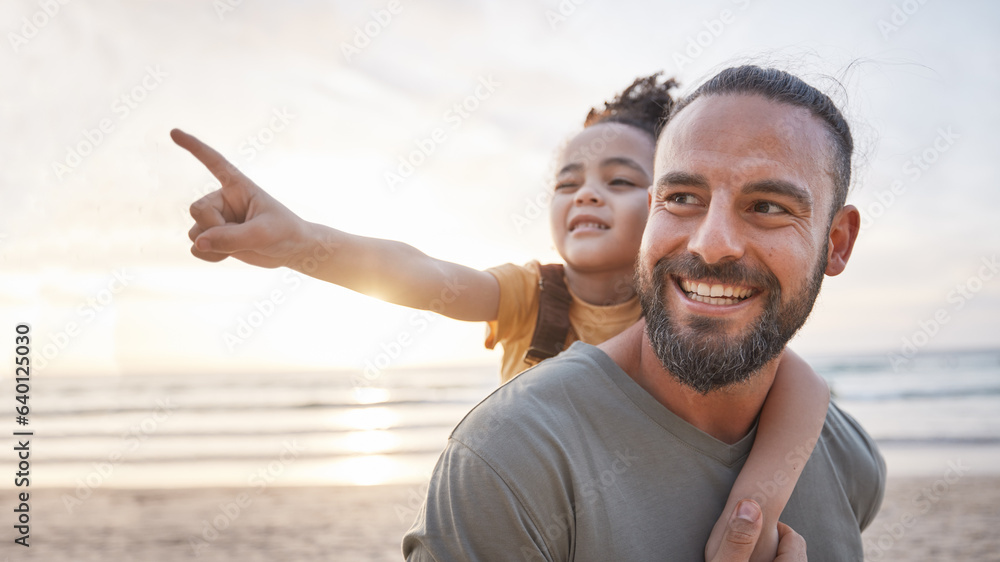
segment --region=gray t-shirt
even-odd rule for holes
[[[404,555],[411,561],[505,560],[648,561],[703,561],[706,541],[753,443],[755,430],[733,445],[723,443],[682,420],[649,395],[598,348],[577,341],[568,351],[518,376],[485,399],[456,427],[433,473],[424,507],[403,541]],[[809,561],[863,559],[860,533],[876,515],[884,493],[885,465],[873,441],[852,418],[831,403],[822,434],[780,519],[806,538]],[[765,495],[774,483],[760,482],[758,486]]]

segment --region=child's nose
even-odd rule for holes
[[[599,205],[603,203],[604,199],[600,189],[596,188],[593,183],[588,181],[577,190],[575,200],[576,205]]]

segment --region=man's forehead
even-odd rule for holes
[[[739,95],[726,94],[704,96],[694,101],[673,118],[664,129],[658,142],[655,163],[657,177],[667,172],[678,156],[694,150],[718,152],[749,159],[780,159],[790,164],[828,174],[832,182],[833,144],[829,132],[823,123],[804,108],[754,95]]]
[[[827,133],[825,126],[805,108],[755,95],[735,94],[717,94],[703,96],[694,101],[671,119],[661,134],[658,145],[684,140],[693,134],[711,134],[724,138],[736,135],[762,137],[773,137],[790,140],[796,137],[825,137]]]

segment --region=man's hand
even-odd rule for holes
[[[196,224],[189,230],[189,237],[193,243],[191,250],[193,255],[206,261],[217,262],[231,256],[252,265],[268,268],[294,265],[295,260],[306,252],[308,244],[307,223],[259,187],[216,151],[196,138],[175,128],[170,134],[174,142],[191,153],[222,183],[220,188],[196,201],[189,207]]]
[[[736,506],[728,521],[721,545],[715,556],[710,562],[745,562],[749,560],[761,532],[762,524],[762,516],[760,508],[757,503],[751,500],[741,500]],[[804,539],[788,526],[778,522],[779,539],[778,552],[775,562],[806,562],[806,544]]]

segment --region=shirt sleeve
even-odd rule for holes
[[[880,510],[884,497],[887,472],[884,459],[873,440],[865,432],[863,445],[869,454],[858,471],[861,476],[859,489],[856,495],[858,499],[856,510],[859,516],[858,520],[860,530],[864,531],[874,519]],[[860,429],[855,420],[850,420]]]
[[[545,543],[544,535],[518,496],[487,462],[461,442],[451,439],[438,462],[431,479],[426,500],[414,524],[403,538],[403,555],[409,562],[491,561],[512,559],[550,561],[554,560]]]
[[[493,349],[497,344],[524,332],[527,324],[534,321],[533,315],[537,314],[537,288],[540,277],[539,263],[535,260],[524,266],[506,264],[485,270],[497,279],[500,289],[497,319],[488,323],[488,327],[485,345],[488,349]]]
[[[856,517],[860,531],[865,530],[875,518],[881,506],[884,497],[886,480],[886,464],[875,442],[853,418],[837,406],[836,413],[841,418],[840,431],[832,432],[830,437],[840,442],[836,445],[839,451],[850,451],[852,454],[843,454],[840,462],[846,476],[844,485]]]

